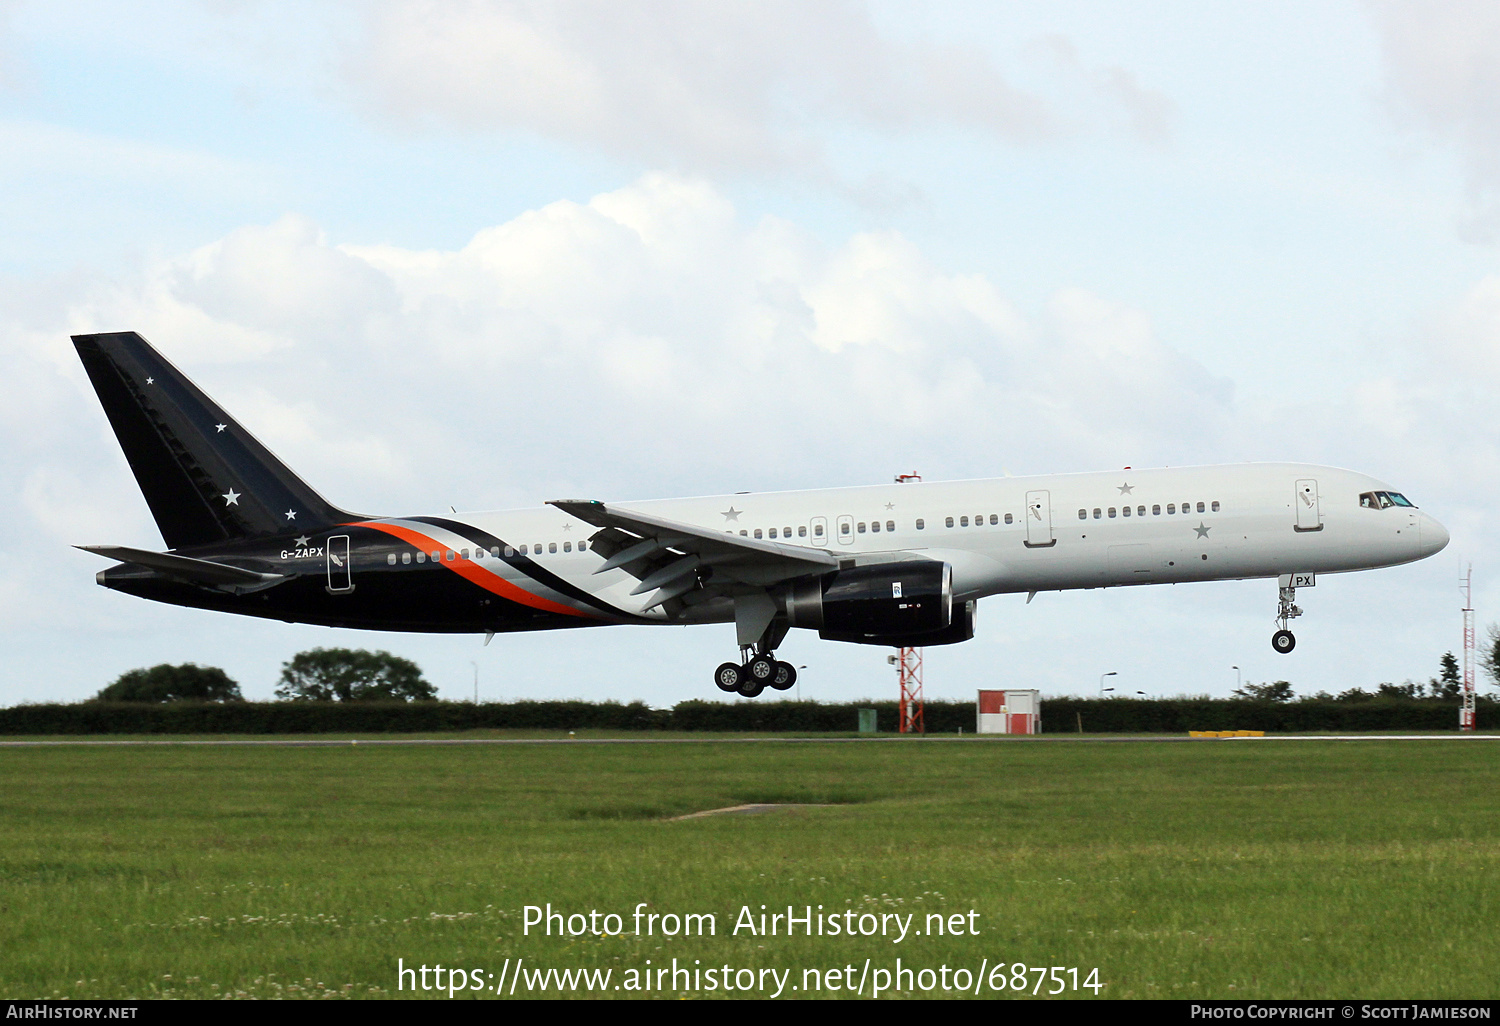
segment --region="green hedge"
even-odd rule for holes
[[[509,703],[418,702],[106,703],[24,705],[0,710],[0,735],[171,734],[288,734],[433,732],[507,728],[547,729],[670,730],[709,732],[855,732],[860,708],[876,708],[878,730],[894,733],[897,723],[896,702],[825,703],[764,700],[738,702],[683,701],[670,710],[653,710],[641,702],[525,701]],[[1283,703],[1206,699],[1043,699],[1043,729],[1051,733],[1115,733],[1185,734],[1189,730],[1250,729],[1279,733],[1311,731],[1456,730],[1458,703],[1429,700],[1380,699],[1362,702],[1314,701]],[[973,702],[933,702],[924,706],[927,733],[970,733],[976,728]],[[1482,730],[1500,728],[1500,703],[1480,701],[1477,724]]]

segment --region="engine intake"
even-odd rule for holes
[[[949,564],[926,559],[869,565],[840,570],[815,580],[794,583],[785,598],[789,625],[818,630],[821,638],[883,645],[892,644],[891,638],[921,637],[946,631],[953,622],[952,569]]]

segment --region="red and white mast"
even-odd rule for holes
[[[1475,645],[1474,611],[1472,607],[1472,564],[1470,564],[1463,580],[1463,590],[1465,597],[1463,612],[1464,639],[1463,686],[1459,723],[1460,731],[1473,731],[1475,727],[1475,677],[1474,673]]]

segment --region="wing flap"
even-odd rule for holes
[[[838,569],[838,558],[823,550],[749,538],[634,511],[595,500],[553,500],[548,503],[601,530],[595,537],[595,549],[608,558],[601,570],[619,567],[651,587],[641,587],[637,592],[660,588],[651,605],[660,604],[685,593],[684,579],[690,572],[750,585],[764,587],[787,580]],[[697,563],[687,563],[686,558],[697,557]]]

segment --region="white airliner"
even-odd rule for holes
[[[1317,575],[1397,565],[1433,555],[1449,542],[1444,526],[1381,481],[1349,470],[1297,464],[1245,464],[939,483],[919,483],[629,502],[557,499],[538,509],[392,518],[356,515],[329,505],[137,334],[76,335],[73,339],[170,551],[84,545],[121,563],[97,575],[103,586],[170,603],[324,625],[405,631],[485,633],[622,624],[734,623],[740,656],[714,673],[718,688],[748,696],[793,686],[796,669],[773,654],[791,628],[813,629],[824,639],[885,646],[950,644],[973,637],[977,600],[995,594],[1253,578],[1279,579],[1275,650],[1291,652],[1296,588],[1314,585]]]

